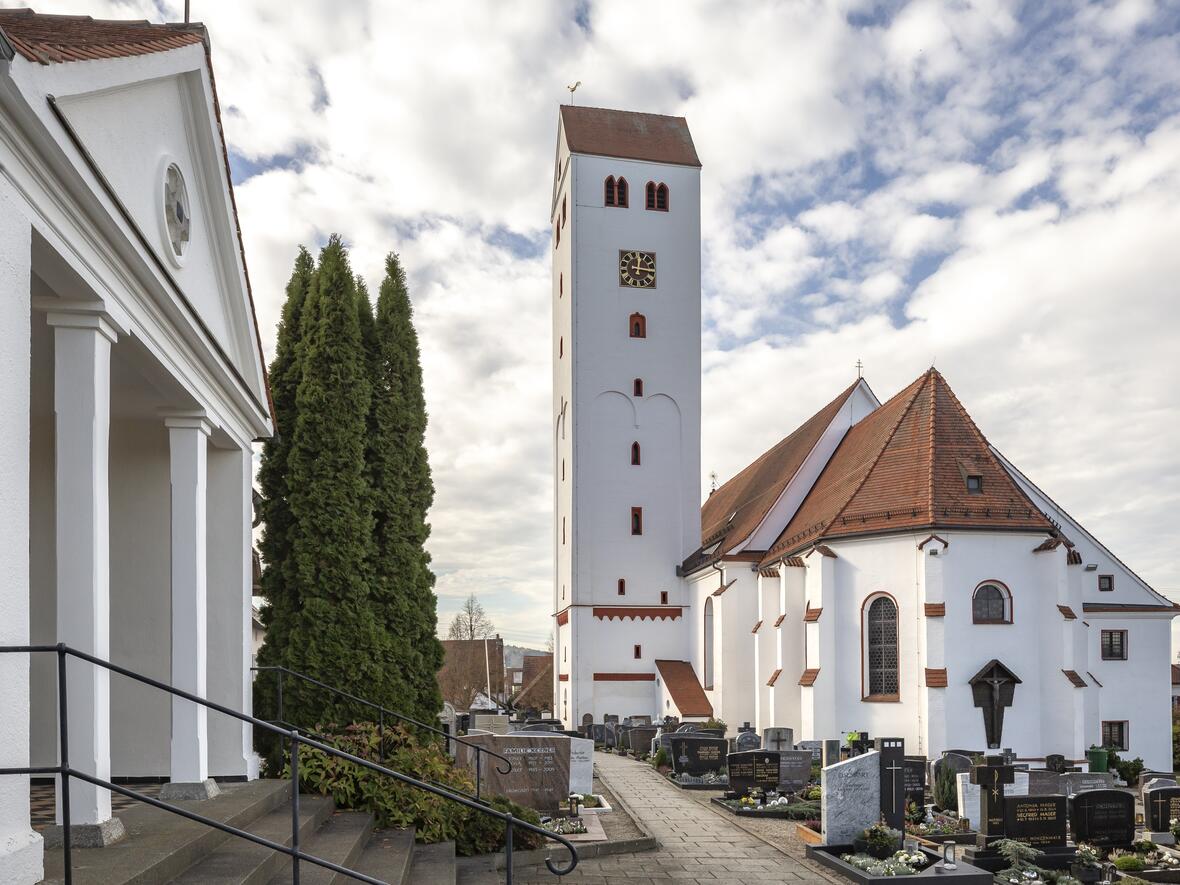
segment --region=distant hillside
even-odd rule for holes
[[[543,649],[538,649],[527,647],[504,644],[504,664],[505,668],[519,668],[523,666],[523,658],[527,655],[546,655],[551,654]]]

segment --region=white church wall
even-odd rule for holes
[[[780,609],[786,616],[776,631],[777,668],[783,670],[771,691],[773,715],[770,725],[794,728],[796,735],[802,735],[801,714],[801,694],[803,689],[798,685],[799,678],[806,666],[804,653],[805,647],[805,625],[803,621],[806,569],[782,565],[780,569]]]
[[[1166,771],[1171,764],[1170,669],[1167,664],[1170,647],[1170,623],[1166,620],[1148,617],[1087,614],[1085,619],[1090,622],[1091,648],[1097,650],[1091,660],[1093,674],[1103,686],[1099,693],[1098,714],[1099,721],[1128,721],[1128,750],[1119,754],[1124,758],[1142,757],[1148,767]],[[1101,630],[1127,630],[1127,661],[1109,661],[1100,659]],[[1101,735],[1101,731],[1089,738],[1092,743],[1099,743]]]
[[[714,597],[715,611],[718,615],[718,657],[715,686],[714,714],[726,723],[733,732],[746,721],[753,722],[755,717],[755,696],[753,687],[756,683],[753,635],[751,631],[757,620],[758,595],[757,572],[751,570],[747,562],[730,563],[725,570],[725,583],[734,582],[720,597]]]
[[[916,573],[918,580],[920,609],[922,616],[918,633],[918,666],[922,674],[922,684],[927,687],[919,693],[919,712],[918,745],[915,751],[930,755],[932,747],[947,748],[945,703],[947,688],[929,687],[925,678],[925,669],[945,670],[947,653],[944,617],[925,617],[925,605],[945,604],[945,590],[943,578],[943,543],[933,540],[919,550],[915,544]]]
[[[755,717],[753,721],[759,732],[774,724],[773,688],[766,683],[778,665],[779,653],[779,631],[775,624],[780,614],[781,576],[766,577],[754,572],[757,587],[758,607],[757,618],[762,624],[754,636],[755,671],[752,676],[752,687],[755,703]]]

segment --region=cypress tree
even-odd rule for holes
[[[333,235],[321,253],[313,287],[302,312],[301,376],[296,395],[297,414],[289,457],[290,508],[293,520],[289,558],[300,604],[282,649],[286,665],[344,690],[396,709],[398,662],[393,643],[371,595],[372,531],[372,500],[365,464],[367,429],[371,399],[367,359],[363,348],[356,287],[342,240]],[[286,719],[304,727],[371,717],[370,712],[314,687],[295,685],[285,689]]]
[[[430,532],[427,516],[434,492],[424,440],[427,421],[419,347],[405,275],[396,254],[388,255],[385,276],[380,287],[376,311],[375,336],[376,368],[373,389],[373,429],[369,465],[373,491],[374,542],[374,585],[385,606],[405,662],[407,704],[403,711],[425,722],[432,722],[443,704],[436,677],[444,655],[436,635],[437,607],[429,555],[424,546]]]
[[[301,247],[286,289],[286,297],[278,329],[275,355],[268,372],[276,426],[275,435],[264,443],[258,477],[261,501],[258,515],[264,526],[259,545],[261,556],[266,566],[262,574],[262,592],[268,603],[261,613],[267,636],[257,658],[260,665],[281,664],[292,616],[298,609],[298,600],[290,566],[292,520],[288,483],[288,460],[296,417],[296,393],[301,374],[299,360],[302,314],[314,274],[314,261],[308,250]],[[255,687],[255,708],[265,717],[277,716],[275,697],[276,679],[271,673],[258,678]]]

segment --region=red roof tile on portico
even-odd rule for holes
[[[0,30],[15,50],[26,59],[40,64],[117,58],[148,54],[205,42],[203,25],[178,23],[154,24],[144,20],[97,20],[87,16],[40,14],[28,8],[0,9]]]
[[[932,368],[849,430],[791,521],[782,532],[763,561],[764,566],[824,540],[903,529],[963,528],[1010,529],[1055,533],[1055,527],[1022,492],[990,450],[987,442],[940,374]],[[981,476],[982,491],[968,493],[966,476]]]
[[[713,709],[690,663],[685,661],[667,660],[656,660],[655,663],[663,682],[682,716],[709,717],[713,716]]]

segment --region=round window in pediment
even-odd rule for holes
[[[190,207],[186,186],[182,173],[176,164],[169,164],[165,173],[163,195],[163,211],[168,241],[173,255],[180,259],[184,254],[190,239],[191,224]]]

